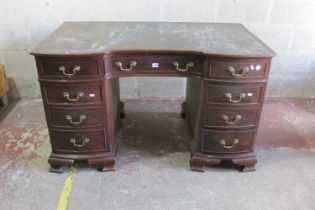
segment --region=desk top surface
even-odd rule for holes
[[[47,38],[31,51],[32,54],[57,54],[63,55],[92,54],[105,53],[115,51],[128,51],[132,50],[141,51],[179,51],[198,52],[215,55],[242,56],[247,56],[268,57],[275,56],[275,52],[266,45],[249,31],[242,24],[226,23],[197,23],[163,22],[65,22]]]

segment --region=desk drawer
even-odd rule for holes
[[[188,55],[144,55],[142,56],[125,56],[113,57],[105,59],[105,64],[106,74],[153,74],[157,72],[162,75],[163,73],[178,74],[190,74],[190,73],[202,75],[203,73],[203,58],[200,54],[199,56],[195,55],[190,56]]]
[[[46,83],[42,85],[44,94],[44,98],[48,104],[65,105],[82,105],[95,104],[99,104],[103,102],[102,93],[102,85],[93,83]]]
[[[104,112],[102,108],[88,108],[90,109],[82,108],[66,108],[52,107],[48,109],[49,115],[49,120],[51,125],[57,127],[63,127],[74,128],[78,127],[99,126],[103,126],[104,124],[104,120],[105,116]]]
[[[101,152],[105,152],[107,149],[105,133],[105,129],[97,129],[93,130],[89,130],[85,131],[79,130],[72,131],[58,130],[53,130],[51,131],[53,150],[60,153],[86,153]]]
[[[53,77],[63,79],[77,79],[89,77],[98,77],[100,74],[100,67],[97,59],[93,58],[43,58],[39,60],[40,65],[39,72],[41,77]]]
[[[255,132],[253,130],[241,131],[222,131],[208,130],[204,130],[202,133],[202,141],[201,150],[202,152],[223,153],[249,152],[252,150],[252,143],[254,136]]]
[[[236,84],[226,85],[206,84],[206,94],[207,92],[206,101],[209,103],[213,103],[236,104],[256,104],[261,102],[263,98],[265,90],[265,84],[246,85]]]
[[[231,59],[226,59],[222,58],[220,59],[212,59],[210,62],[210,66],[209,77],[227,79],[261,79],[268,76],[268,62],[266,62],[266,59]]]
[[[210,107],[206,107],[205,109],[204,126],[209,127],[228,127],[232,128],[245,127],[254,127],[256,124],[257,119],[258,115],[258,108],[234,108]]]

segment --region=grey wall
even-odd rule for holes
[[[17,88],[22,97],[38,97],[40,93],[36,74],[35,64],[32,56],[28,55],[28,51],[37,43],[50,33],[64,21],[169,21],[212,22],[241,22],[276,51],[279,55],[273,61],[267,95],[273,97],[287,97],[310,98],[315,97],[315,48],[315,0],[200,0],[196,1],[190,0],[96,0],[30,0],[26,1],[8,0],[1,0],[0,9],[0,61],[7,66],[7,75],[15,80]],[[122,78],[121,83],[121,92],[123,97],[174,97],[183,96],[185,91],[185,80],[178,78]]]

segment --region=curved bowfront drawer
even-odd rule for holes
[[[105,129],[95,129],[89,130],[84,131],[80,130],[74,130],[70,131],[62,130],[52,130],[50,133],[52,141],[53,147],[54,152],[63,153],[74,153],[78,154],[83,153],[92,153],[103,152],[107,151]]]
[[[225,131],[207,130],[203,130],[202,135],[201,151],[203,152],[220,153],[227,153],[246,152],[250,152],[252,149],[252,144],[255,132],[255,131],[251,130],[241,131]]]
[[[204,59],[202,55],[196,54],[189,55],[187,54],[166,54],[160,53],[162,54],[150,55],[152,54],[138,55],[133,56],[127,55],[113,56],[105,59],[105,66],[106,76],[125,75],[155,75],[172,75],[176,76],[194,74],[199,75],[203,75],[203,61]]]
[[[235,108],[210,107],[209,107],[206,107],[205,110],[204,122],[204,126],[208,127],[212,127],[237,128],[252,127],[256,126],[256,124],[258,116],[258,109],[256,108],[249,108],[245,107]]]
[[[81,127],[102,126],[104,125],[105,114],[102,108],[76,108],[70,107],[72,108],[58,107],[50,107],[49,109],[48,107],[49,118],[49,122],[51,126],[58,127],[72,128]]]
[[[45,78],[45,77],[49,78],[64,79],[77,79],[88,78],[99,77],[101,72],[99,63],[98,59],[94,58],[42,58],[37,60],[39,67],[39,76]]]
[[[269,64],[268,59],[262,58],[261,59],[257,58],[246,58],[248,59],[242,58],[214,58],[210,60],[209,78],[228,79],[263,79],[268,76]]]
[[[44,99],[47,104],[62,105],[88,105],[101,104],[103,101],[103,89],[101,84],[96,82],[94,83],[60,83],[51,82],[47,83],[41,84],[43,88]]]
[[[206,102],[209,103],[233,104],[235,105],[242,104],[257,104],[261,102],[262,102],[265,90],[265,84],[230,84],[228,85],[224,84],[220,85],[214,84],[206,84]]]

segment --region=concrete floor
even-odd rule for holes
[[[146,101],[140,100],[128,100],[125,105],[126,117],[122,122],[119,138],[121,143],[119,148],[117,168],[115,172],[102,173],[98,172],[92,167],[80,164],[75,175],[67,209],[84,210],[119,209],[149,210],[220,209],[260,209],[264,210],[271,209],[288,210],[315,209],[315,106],[314,101],[268,99],[264,107],[256,147],[258,162],[256,172],[241,173],[232,166],[228,165],[208,168],[205,173],[191,172],[188,163],[189,159],[187,125],[179,116],[181,100],[159,100],[151,99]],[[2,121],[0,125],[0,210],[44,210],[57,209],[58,201],[66,179],[70,175],[67,171],[62,174],[49,173],[47,159],[50,152],[50,145],[41,100],[21,100]]]

